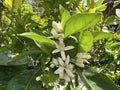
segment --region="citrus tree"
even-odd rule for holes
[[[86,0],[88,1],[80,0],[29,0],[23,1],[25,0],[1,0],[0,3],[0,78],[0,90],[118,90],[119,88],[120,71],[119,64],[120,66],[119,55],[119,41],[120,36],[119,33],[120,13],[120,9],[116,9],[116,14],[111,16],[105,17],[103,14],[107,7],[108,2],[104,3],[104,0],[100,0],[96,1],[92,0]],[[113,7],[116,7],[119,3],[119,1],[115,1]]]

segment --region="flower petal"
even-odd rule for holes
[[[51,63],[54,64],[55,64],[56,67],[58,64],[59,64],[57,59],[53,58]]]
[[[72,78],[74,77],[74,75],[71,70],[67,69],[65,69],[66,73]]]
[[[66,58],[65,52],[64,51],[60,51],[62,59],[65,60]]]
[[[74,68],[73,64],[69,64],[68,66],[70,70],[73,70],[73,66]]]
[[[56,49],[51,52],[53,53],[57,53],[61,51],[58,49]]]
[[[68,54],[65,62],[66,65],[68,65],[70,61],[70,56]]]
[[[74,48],[74,46],[67,46],[63,49],[66,51]]]
[[[66,74],[65,73],[63,79],[69,82],[70,81],[70,77]]]
[[[84,67],[84,64],[82,63],[75,63],[76,65],[80,67]]]
[[[60,32],[62,30],[62,26],[60,22],[56,23],[58,22],[53,21],[52,24],[53,28],[58,32]]]
[[[63,61],[59,56],[58,61],[61,66],[64,66],[64,62]]]
[[[62,67],[60,67],[53,73],[58,74],[64,71],[64,68]]]

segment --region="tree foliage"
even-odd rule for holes
[[[118,90],[120,86],[120,59],[120,52],[119,48],[120,42],[120,31],[119,33],[120,25],[120,9],[115,9],[117,14],[106,17],[103,13],[107,7],[108,2],[104,3],[104,0],[96,0],[98,1],[90,0],[85,1],[83,0],[23,0],[0,0],[0,78],[0,90],[46,90],[61,90],[60,88],[67,90]],[[114,3],[113,8],[119,4],[120,2],[116,0]]]

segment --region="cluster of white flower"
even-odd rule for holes
[[[62,26],[60,22],[56,23],[58,22],[53,21],[52,23],[53,29],[51,30],[52,36],[51,38],[54,38],[59,40],[55,41],[56,49],[52,51],[53,54],[56,53],[60,52],[60,57],[56,58],[54,58],[52,59],[50,67],[52,68],[56,67],[59,69],[55,70],[55,71],[54,73],[59,75],[59,78],[62,79],[67,80],[65,81],[70,81],[71,78],[74,78],[73,69],[74,65],[72,64],[70,59],[71,59],[69,55],[66,56],[66,55],[65,51],[69,50],[74,49],[74,46],[65,46],[64,39],[64,34],[62,32]],[[88,63],[90,63],[86,60],[92,57],[87,53],[78,53],[76,56],[77,59],[75,60],[74,64],[80,67],[84,67],[84,62]]]

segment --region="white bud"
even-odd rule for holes
[[[41,79],[40,75],[39,77],[38,75],[36,78],[36,81],[40,81]]]
[[[53,68],[56,66],[53,64],[51,64],[50,67]]]

